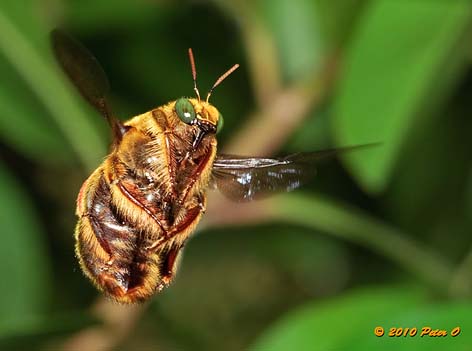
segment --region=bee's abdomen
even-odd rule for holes
[[[114,203],[111,195],[110,186],[101,172],[95,172],[86,182],[86,193],[79,196],[78,210],[82,209],[84,213],[79,213],[79,220],[76,231],[76,251],[83,269],[86,274],[98,288],[120,302],[134,302],[146,299],[156,291],[161,289],[168,283],[163,278],[169,269],[165,262],[161,262],[163,256],[146,250],[154,241],[157,233],[148,233],[145,229],[141,228],[124,216],[123,212]]]

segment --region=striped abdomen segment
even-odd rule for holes
[[[86,274],[95,284],[99,288],[120,302],[134,302],[146,299],[156,291],[161,289],[169,283],[173,273],[175,263],[180,247],[176,246],[166,246],[160,252],[146,249],[154,243],[157,238],[163,235],[158,229],[151,232],[128,216],[122,206],[116,206],[111,194],[110,186],[103,174],[101,167],[84,183],[78,199],[78,210],[79,220],[76,230],[76,251],[83,269]],[[128,206],[137,206],[129,201]]]

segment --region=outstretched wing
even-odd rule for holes
[[[262,198],[278,192],[286,192],[294,190],[304,184],[315,176],[317,166],[322,159],[329,158],[341,153],[369,145],[356,146],[325,150],[315,152],[301,153],[293,154],[285,157],[273,158],[267,158],[245,157],[229,155],[218,155],[214,162],[212,176],[213,185],[226,196],[231,199],[237,201],[249,201]]]
[[[284,192],[291,191],[299,187],[315,176],[317,164],[320,160],[357,147],[349,147],[347,148],[334,149],[312,152],[304,152],[277,158],[267,158],[247,157],[228,155],[221,155],[217,156],[213,165],[213,183],[215,187],[231,200],[240,201],[247,201],[256,200],[278,192]]]

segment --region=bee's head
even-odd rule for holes
[[[223,118],[221,114],[214,106],[209,103],[209,99],[214,89],[230,74],[240,66],[236,64],[218,78],[209,91],[205,100],[204,101],[200,98],[200,94],[196,82],[196,74],[195,63],[192,50],[189,48],[189,57],[191,65],[194,85],[194,90],[196,94],[197,98],[187,98],[183,97],[176,100],[174,107],[176,113],[180,121],[189,125],[193,125],[198,127],[197,133],[193,145],[194,150],[196,149],[205,135],[210,133],[215,134],[222,130],[223,124]]]
[[[217,133],[223,128],[223,118],[221,114],[214,106],[207,102],[194,98],[189,98],[183,97],[176,100],[174,108],[179,119],[184,123],[191,125],[195,125],[207,133]]]
[[[207,102],[194,98],[189,98],[183,97],[176,100],[174,107],[175,113],[181,122],[193,127],[195,136],[192,146],[193,150],[196,150],[205,135],[218,133],[223,128],[223,118],[218,110],[214,106]]]

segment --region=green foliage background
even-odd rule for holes
[[[1,256],[0,349],[71,349],[71,342],[88,330],[101,330],[106,344],[93,343],[96,339],[84,337],[88,350],[152,350],[468,350],[472,342],[472,98],[471,44],[472,2],[465,0],[292,0],[225,1],[93,0],[5,0],[0,3],[0,198]],[[205,91],[224,70],[237,61],[242,66],[213,94],[212,101],[225,116],[225,128],[218,141],[223,148],[231,148],[239,131],[249,130],[240,153],[267,151],[257,140],[257,135],[279,136],[274,145],[278,154],[376,142],[381,145],[347,154],[342,159],[320,165],[318,178],[297,193],[278,196],[262,205],[269,216],[248,223],[238,217],[237,203],[226,209],[236,219],[230,224],[216,226],[219,214],[208,212],[208,222],[188,244],[176,283],[155,298],[133,319],[133,310],[111,304],[111,317],[131,321],[125,329],[92,308],[98,294],[80,271],[73,252],[74,204],[81,183],[105,156],[109,139],[104,121],[85,104],[60,73],[49,49],[48,35],[52,27],[64,27],[95,54],[109,75],[112,87],[111,101],[118,116],[124,119],[193,92],[186,50],[191,46],[195,52],[200,90]],[[463,328],[459,337],[374,337],[374,326],[445,329]],[[274,110],[284,110],[283,121],[271,117]],[[334,72],[329,80],[321,78],[330,70]],[[280,138],[280,131],[288,128],[290,134]],[[280,100],[289,91],[293,99]]]

